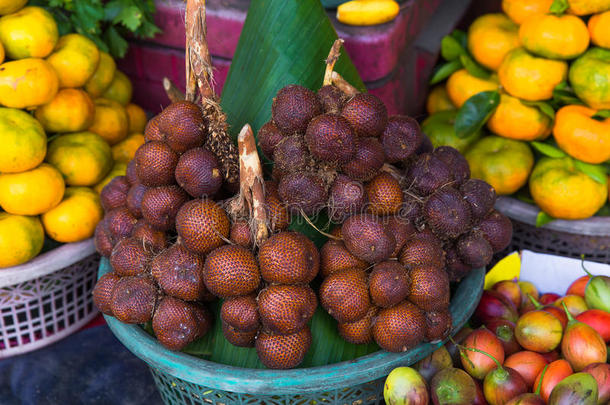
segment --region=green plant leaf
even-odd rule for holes
[[[537,214],[536,221],[536,227],[541,227],[551,222],[556,219],[546,213],[542,211],[541,211]]]
[[[532,101],[520,100],[522,104],[538,108],[541,112],[547,116],[552,120],[556,119],[555,118],[555,111],[552,106],[548,103],[543,101]]]
[[[122,37],[114,26],[110,26],[104,34],[104,39],[112,55],[120,57],[124,56],[127,51],[129,45],[126,40]]]
[[[568,0],[554,0],[554,1],[549,9],[550,13],[557,14],[559,15],[564,13],[569,8],[569,4]]]
[[[576,95],[571,88],[567,82],[561,82],[554,88],[551,103],[556,110],[563,106],[568,105],[582,105],[584,104]]]
[[[500,96],[498,91],[485,91],[474,95],[465,102],[458,112],[454,125],[457,137],[464,138],[472,134],[481,129],[500,103]]]
[[[135,6],[130,6],[128,7],[122,8],[115,18],[113,20],[114,24],[119,23],[126,27],[131,31],[135,32],[142,22],[143,15],[139,8]]]
[[[567,157],[566,153],[557,147],[546,143],[534,141],[530,143],[532,147],[544,155],[548,157],[554,158],[558,158]]]
[[[610,110],[600,110],[595,114],[591,117],[591,118],[602,121],[604,121],[608,118],[610,118]]]
[[[469,74],[478,78],[485,79],[489,79],[491,75],[489,71],[476,62],[472,57],[467,54],[460,54],[459,58],[463,66],[465,67]]]
[[[583,173],[587,174],[591,178],[597,182],[606,185],[608,181],[608,176],[605,168],[601,165],[597,165],[583,162],[579,160],[574,159],[574,164],[577,169]]]
[[[460,57],[460,55],[465,54],[466,50],[462,46],[460,42],[454,37],[450,35],[448,35],[442,38],[441,45],[441,55],[444,59],[448,61],[452,61]]]
[[[432,85],[436,84],[446,79],[452,74],[463,67],[462,63],[459,59],[455,59],[457,60],[450,61],[436,67],[429,81],[429,84]]]
[[[595,215],[596,216],[610,216],[610,204],[606,203]]]
[[[468,38],[466,32],[463,31],[459,29],[454,29],[449,35],[456,39],[459,42],[463,49],[468,49]]]

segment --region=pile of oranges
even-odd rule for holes
[[[500,195],[518,194],[519,198],[535,203],[551,218],[584,219],[602,212],[608,201],[608,163],[610,159],[610,38],[610,1],[556,0],[502,0],[502,13],[481,15],[470,25],[467,34],[462,33],[462,47],[450,48],[450,41],[457,43],[460,36],[454,33],[443,41],[443,55],[453,66],[443,66],[449,73],[445,82],[432,88],[427,101],[427,109],[430,115],[422,125],[435,146],[445,144],[459,148],[469,161],[473,176],[488,181]],[[454,132],[468,114],[480,124],[467,133]]]
[[[132,85],[128,78],[118,70],[112,57],[99,49],[94,42],[81,34],[71,33],[60,36],[53,16],[42,8],[26,5],[23,0],[0,3],[0,123],[0,258],[0,268],[21,264],[35,257],[42,249],[45,234],[56,241],[64,243],[80,241],[91,237],[97,224],[103,215],[99,194],[104,185],[114,177],[125,173],[127,163],[144,140],[142,133],[147,121],[145,111],[131,103]]]

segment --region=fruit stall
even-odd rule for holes
[[[395,0],[111,0],[1,0],[0,11],[0,404],[383,404],[394,405],[459,404],[609,404],[610,396],[610,1],[556,0],[449,1]]]

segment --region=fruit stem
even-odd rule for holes
[[[185,96],[175,85],[169,78],[165,77],[163,79],[163,86],[166,94],[172,103],[180,101],[185,100]]]
[[[457,343],[451,338],[450,338],[452,342],[461,350],[459,351],[466,350],[479,353],[484,355],[492,359],[497,366],[497,369],[501,374],[498,376],[504,379],[508,376],[508,372],[503,368],[501,363],[493,356],[486,352],[482,350],[475,348],[468,347]]]
[[[331,76],[333,84],[347,95],[349,96],[353,96],[359,93],[358,89],[357,89],[344,79],[338,72],[332,71]]]
[[[329,54],[325,62],[326,64],[326,68],[324,77],[323,82],[323,86],[332,84],[332,75],[335,63],[339,59],[340,55],[340,49],[345,40],[340,38],[335,40],[329,52]]]
[[[589,272],[586,268],[584,264],[585,262],[585,255],[583,254],[581,254],[581,266],[583,270],[584,270],[586,274],[592,278],[595,276]]]
[[[539,310],[543,308],[543,307],[531,294],[527,293],[526,294],[527,296],[533,304],[536,310]]]
[[[207,43],[206,10],[206,4],[205,0],[186,0],[185,19],[186,47],[186,81],[187,85],[186,98],[190,101],[195,101],[197,87],[202,98],[203,99],[215,100],[216,96],[211,86],[212,72],[212,65]]]
[[[535,392],[536,395],[540,395],[540,393],[542,385],[543,380],[549,365],[548,363],[543,369],[540,380]]]
[[[301,210],[300,208],[300,215],[304,218],[306,222],[318,232],[324,236],[336,240],[343,240],[343,239],[334,235],[325,232],[319,229],[310,219],[305,213],[302,208]]]
[[[564,301],[561,302],[561,303],[568,319],[568,320],[570,323],[575,321],[575,320],[571,313],[568,311],[567,306],[566,306]]]

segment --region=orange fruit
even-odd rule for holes
[[[591,16],[588,22],[588,28],[590,37],[593,44],[604,48],[610,48],[610,11],[609,11]]]
[[[21,9],[23,7],[24,7],[27,2],[27,0],[0,0],[0,15],[5,15],[14,13]]]
[[[60,87],[83,87],[96,70],[98,65],[100,56],[99,51],[95,43],[88,38],[80,34],[72,33],[60,37],[52,54],[48,56],[47,61],[51,64],[58,74]]]
[[[100,51],[99,63],[93,75],[89,78],[84,87],[87,92],[94,98],[100,97],[109,87],[114,77],[116,69],[116,64],[112,56],[105,52]]]
[[[460,69],[452,74],[449,78],[446,84],[447,92],[452,103],[459,109],[470,97],[483,91],[496,90],[499,88],[496,78],[493,76],[488,80],[478,78],[472,75],[465,69]]]
[[[12,267],[26,262],[32,259],[39,254],[43,246],[44,240],[44,231],[41,223],[38,217],[14,215],[4,212],[0,212],[0,268]]]
[[[47,138],[44,130],[40,123],[29,114],[21,110],[6,108],[0,108],[0,149],[0,173],[11,173],[27,171],[36,167],[43,161],[46,154],[47,142]]]
[[[47,132],[77,132],[87,129],[93,121],[95,110],[93,102],[87,93],[80,89],[66,88],[59,91],[51,102],[38,107],[35,111],[35,116]]]
[[[129,163],[133,158],[137,150],[141,145],[145,143],[144,136],[140,133],[131,133],[128,137],[111,147],[114,161],[117,162]]]
[[[546,138],[551,132],[552,126],[552,122],[551,118],[543,113],[537,107],[524,105],[519,99],[506,94],[501,94],[501,99],[500,103],[495,111],[487,121],[487,125],[490,131],[501,136],[512,139],[529,141]]]
[[[610,109],[610,50],[597,47],[591,48],[571,64],[569,72],[569,81],[576,95],[590,107],[597,109]]]
[[[125,107],[128,116],[129,122],[128,133],[144,133],[145,128],[147,123],[147,116],[145,111],[139,106],[135,104],[131,103]]]
[[[555,218],[575,220],[591,217],[604,205],[608,197],[608,190],[607,185],[598,182],[576,168],[574,160],[570,157],[558,158],[551,158],[545,157],[538,161],[532,172],[529,182],[529,187],[532,197],[538,206],[546,213]]]
[[[505,15],[500,13],[488,14],[478,17],[470,26],[468,32],[468,49],[477,62],[491,70],[497,70],[506,54],[513,49],[519,47],[519,27]]]
[[[526,184],[534,163],[534,156],[529,146],[525,142],[494,136],[486,136],[471,146],[464,156],[468,160],[471,170],[471,177],[484,180],[492,186],[500,196],[514,193]]]
[[[571,105],[563,107],[557,111],[555,118],[555,124],[553,129],[553,133],[559,147],[572,157],[588,163],[597,164],[602,163],[610,159],[610,118],[601,121],[591,118],[597,111],[588,107],[576,105]]]
[[[583,16],[602,12],[610,10],[610,0],[569,0],[569,6],[568,12],[579,16]]]
[[[3,210],[9,213],[19,215],[38,215],[46,212],[57,205],[61,200],[63,196],[65,188],[65,184],[61,174],[56,168],[46,163],[43,163],[37,167],[28,171],[19,173],[3,174],[0,175],[0,205]]]
[[[128,77],[122,72],[117,69],[113,79],[109,86],[105,91],[102,96],[104,98],[116,101],[125,107],[131,100],[132,96],[132,84]]]
[[[68,187],[61,202],[55,207],[42,215],[41,219],[47,235],[58,242],[66,243],[77,242],[92,237],[96,226],[103,216],[103,209],[101,205],[100,196],[90,188],[86,187]]]
[[[567,63],[563,61],[553,60],[537,57],[529,53],[523,48],[516,48],[507,54],[500,67],[498,73],[499,79],[505,91],[511,95],[525,100],[534,101],[550,99],[554,88],[560,83],[566,79],[568,67]]]
[[[49,55],[53,50],[58,40],[58,27],[52,15],[44,9],[40,7],[26,7],[13,14],[3,16],[0,20],[0,40],[4,47],[7,56],[12,59],[20,59],[32,57],[43,58]]]
[[[111,145],[115,144],[126,138],[128,134],[129,119],[126,110],[122,105],[115,101],[103,98],[99,98],[95,100],[95,114],[93,122],[88,130],[99,135]]]
[[[589,33],[587,27],[581,18],[571,15],[565,15],[559,16],[548,14],[549,15],[536,16],[525,21],[519,28],[519,37],[523,47],[528,51],[536,55],[552,59],[572,59],[580,55],[586,51],[589,45]]]
[[[550,8],[554,0],[502,0],[502,9],[509,17],[513,21],[518,24],[522,23],[527,19],[532,16],[544,14],[550,12]]]
[[[52,66],[46,60],[35,58],[27,58],[14,61],[5,62],[0,67],[0,104],[7,107],[16,108],[26,108],[30,109],[49,102],[54,98],[58,90],[58,77]]]

